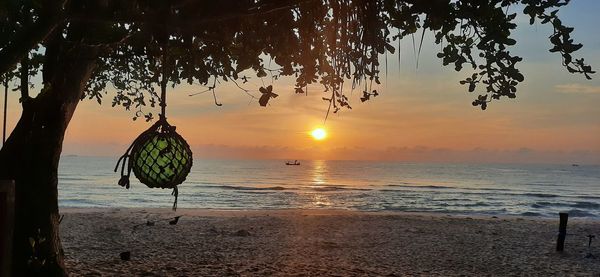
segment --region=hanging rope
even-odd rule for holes
[[[4,80],[4,106],[3,110],[4,114],[3,119],[3,147],[6,140],[6,135],[7,117],[7,106],[8,88],[8,81],[6,80]]]
[[[121,164],[121,177],[118,183],[129,190],[130,184],[130,176],[132,171],[139,180],[148,187],[155,188],[168,188],[173,189],[172,194],[175,198],[173,205],[173,210],[177,210],[178,190],[177,185],[181,184],[186,178],[190,171],[193,163],[191,150],[185,139],[178,134],[175,127],[170,125],[166,119],[166,89],[168,81],[167,54],[166,45],[162,50],[161,64],[162,68],[161,91],[161,97],[160,101],[161,113],[158,121],[136,138],[126,151],[125,154],[120,157],[114,170],[116,172]]]
[[[168,80],[167,73],[167,68],[166,64],[167,64],[166,46],[163,46],[162,51],[162,56],[161,60],[162,60],[162,70],[161,91],[161,100],[160,104],[161,108],[160,120],[165,121],[166,121],[166,88]]]

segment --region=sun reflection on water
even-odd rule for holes
[[[333,205],[333,204],[326,192],[318,191],[318,189],[325,188],[328,184],[328,177],[327,175],[328,171],[327,162],[323,160],[316,160],[312,162],[312,167],[310,171],[312,181],[311,188],[317,191],[308,191],[307,194],[308,206],[312,208],[329,207]]]
[[[318,193],[313,193],[311,201],[311,206],[314,207],[329,207],[333,205],[329,198],[326,194]]]
[[[327,166],[326,161],[322,160],[314,160],[312,164],[311,174],[312,176],[312,186],[317,186],[319,187],[327,184],[326,179],[327,170]]]

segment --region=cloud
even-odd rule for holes
[[[600,86],[585,85],[581,84],[571,83],[570,84],[566,84],[556,85],[555,87],[556,91],[563,93],[567,93],[572,94],[570,93],[583,94],[600,94]]]

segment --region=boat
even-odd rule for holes
[[[579,167],[579,164],[572,164],[573,167]]]
[[[286,165],[299,165],[301,164],[297,161],[299,160],[296,160],[292,163],[290,162],[286,162]]]

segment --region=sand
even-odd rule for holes
[[[556,253],[555,248],[558,220],[507,217],[493,218],[489,216],[474,217],[411,213],[375,213],[332,210],[235,211],[193,210],[180,209],[175,213],[167,209],[71,209],[60,210],[65,216],[61,224],[61,233],[68,270],[75,276],[282,276],[503,276],[511,275],[528,276],[600,276],[600,221],[570,219],[568,230],[572,235],[567,237],[565,253]],[[588,252],[586,235],[592,233],[598,236],[591,249],[596,259],[584,258]],[[131,251],[131,261],[122,261],[118,255],[125,251]],[[178,214],[182,216],[176,225],[170,225],[168,221]],[[154,226],[145,226],[148,220],[154,222]]]

